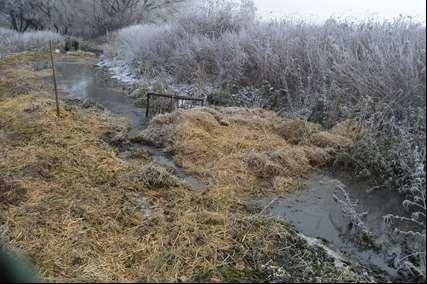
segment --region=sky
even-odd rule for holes
[[[398,17],[399,15],[410,16],[425,22],[426,18],[426,0],[254,0],[261,17],[266,19],[279,18],[285,16],[290,16],[298,18],[307,18],[314,21],[321,21],[331,17],[352,17],[356,19],[371,17],[383,19],[390,19]]]

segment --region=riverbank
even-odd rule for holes
[[[286,139],[267,127],[269,118],[280,121],[272,112],[251,113],[248,109],[227,113],[227,108],[214,114],[206,110],[175,113],[158,117],[147,131],[153,142],[163,133],[165,138],[179,130],[179,135],[169,140],[169,149],[179,165],[205,179],[209,186],[201,191],[193,190],[170,169],[159,165],[148,152],[140,149],[124,157],[120,155],[121,146],[128,143],[127,134],[131,122],[109,112],[67,100],[61,103],[61,118],[56,118],[50,87],[45,80],[50,70],[33,71],[32,62],[48,59],[46,54],[26,53],[3,58],[0,65],[0,192],[2,240],[6,246],[28,255],[42,276],[49,281],[157,281],[200,281],[219,282],[248,281],[337,282],[348,281],[352,282],[373,280],[367,271],[350,263],[338,262],[325,249],[311,244],[286,222],[266,217],[261,210],[252,208],[243,202],[243,197],[269,194],[260,189],[270,181],[270,174],[285,167],[301,162],[307,172],[316,164],[328,161],[336,146],[345,146],[351,139],[326,133],[317,136],[319,153],[304,145],[292,149],[290,157],[284,157],[283,164],[268,160],[271,154],[249,153],[251,148],[268,151],[281,144],[286,152]],[[295,172],[295,181],[286,186],[292,177],[280,176],[276,181],[278,192],[294,191],[304,173]],[[248,151],[246,163],[239,162],[239,154]],[[178,130],[163,124],[175,122],[181,123]],[[257,124],[245,123],[247,117],[256,117]],[[304,128],[312,142],[316,133]],[[227,156],[234,161],[227,162]]]

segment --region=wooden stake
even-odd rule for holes
[[[150,117],[149,116],[150,100],[150,95],[148,92],[147,96],[146,111],[146,118]]]
[[[49,43],[50,51],[51,65],[53,72],[54,90],[55,94],[56,108],[57,116],[60,117],[59,99],[58,94],[57,84],[56,75],[56,71],[54,61],[54,59],[52,47],[52,40],[50,40]]]

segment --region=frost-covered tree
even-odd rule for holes
[[[2,13],[8,16],[10,23],[11,28],[15,30],[20,32],[24,32],[29,29],[40,30],[44,28],[48,22],[51,14],[53,10],[53,1],[45,0],[0,0],[0,6]]]
[[[54,32],[48,31],[34,31],[21,33],[8,29],[0,28],[0,57],[5,56],[10,53],[31,50],[47,50],[49,41],[53,41],[54,45],[63,45],[63,37],[59,34]]]
[[[96,37],[126,26],[144,21],[150,14],[163,9],[172,9],[177,4],[185,2],[185,0],[75,0],[71,1],[65,0],[0,0],[0,15],[9,22],[10,28],[20,32],[24,32],[28,30],[52,30],[66,34],[89,37]]]

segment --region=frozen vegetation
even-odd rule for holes
[[[31,50],[47,50],[49,46],[49,41],[51,40],[56,43],[62,41],[63,37],[59,34],[54,32],[48,31],[32,31],[21,33],[11,30],[0,27],[0,57],[4,56],[10,53],[13,53]]]

